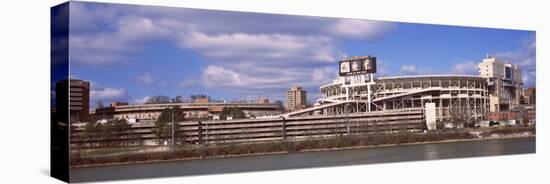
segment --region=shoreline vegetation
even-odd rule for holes
[[[427,144],[451,142],[466,141],[479,141],[483,140],[528,137],[532,137],[536,136],[535,126],[519,126],[515,127],[505,127],[470,129],[461,129],[441,130],[418,133],[418,132],[413,133],[409,132],[405,133],[385,133],[354,135],[333,136],[320,138],[281,140],[277,141],[212,144],[181,146],[172,148],[166,146],[127,148],[116,149],[111,148],[88,151],[84,150],[71,151],[70,158],[70,168],[81,168],[130,164],[191,160],[223,158],[275,154],[338,150],[382,147],[419,144]]]

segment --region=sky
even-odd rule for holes
[[[348,19],[223,11],[81,2],[70,3],[69,45],[70,77],[91,81],[91,105],[100,100],[107,103],[114,101],[125,101],[135,104],[143,103],[152,96],[163,95],[173,97],[180,95],[187,99],[193,94],[205,94],[214,99],[225,100],[256,100],[261,97],[283,101],[289,87],[296,85],[304,87],[308,92],[308,103],[312,102],[321,97],[319,87],[337,78],[337,62],[345,57],[369,55],[377,57],[378,71],[377,76],[436,74],[464,74],[477,75],[477,63],[488,55],[519,65],[523,73],[524,86],[535,86],[535,54],[536,40],[534,31],[479,28]]]

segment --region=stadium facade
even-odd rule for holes
[[[450,74],[380,77],[375,77],[376,69],[376,58],[369,56],[355,56],[339,61],[339,77],[331,83],[319,87],[323,97],[318,99],[314,107],[283,114],[284,117],[310,115],[338,115],[365,112],[373,112],[403,110],[418,108],[425,109],[427,103],[435,103],[435,118],[437,122],[459,122],[470,123],[486,119],[489,112],[513,109],[519,99],[517,90],[521,88],[522,81],[519,66],[499,61],[489,56],[478,64],[479,75],[468,75]]]
[[[380,77],[370,82],[365,82],[364,85],[355,85],[351,86],[347,85],[345,77],[341,77],[335,80],[331,83],[320,87],[323,98],[318,101],[318,105],[327,104],[341,104],[341,105],[323,109],[322,114],[331,114],[361,112],[393,110],[422,107],[423,109],[426,103],[435,103],[436,107],[436,115],[437,121],[466,120],[478,120],[483,119],[488,111],[489,105],[488,91],[486,79],[478,76],[464,75],[420,75],[415,76]],[[342,102],[352,102],[351,103],[340,103]]]

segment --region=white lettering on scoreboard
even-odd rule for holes
[[[339,62],[339,76],[350,76],[362,74],[372,73],[376,73],[376,59],[375,57],[367,56],[363,56],[361,57],[356,57],[350,58],[340,61]]]
[[[373,74],[362,74],[358,75],[344,76],[344,85],[347,86],[363,86],[369,84],[371,81],[371,75]]]

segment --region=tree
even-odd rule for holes
[[[125,141],[119,141],[124,140],[126,133],[130,130],[131,126],[127,122],[125,119],[116,119],[114,120],[110,120],[105,123],[101,123],[91,122],[87,123],[84,129],[84,134],[86,141],[90,142],[91,146],[97,145],[93,143],[98,143],[99,146],[120,146],[120,142],[125,144],[129,142]]]
[[[121,143],[125,145],[129,143],[128,141],[125,141],[127,137],[126,134],[131,128],[131,125],[124,119],[118,119],[110,121],[107,124],[110,126],[112,135],[110,136],[113,138],[119,140],[125,140],[120,142]]]
[[[96,108],[104,108],[104,104],[102,100],[101,99],[97,101],[96,104]]]
[[[177,95],[173,100],[172,98],[172,103],[182,103],[183,101],[183,97],[179,95]]]
[[[284,105],[282,101],[281,100],[277,100],[273,103],[277,105],[279,110],[284,111]]]
[[[185,120],[185,115],[183,109],[177,106],[171,108],[167,108],[163,110],[158,118],[155,123],[155,127],[153,131],[159,141],[160,142],[167,141],[171,142],[172,130],[172,122],[175,122],[174,129],[174,137],[176,137],[175,143],[182,142],[184,138],[184,134],[182,132],[178,131],[179,127],[177,123]]]
[[[211,98],[204,94],[196,94],[194,95],[190,95],[190,99],[193,101],[194,101],[199,98]]]
[[[96,126],[96,122],[95,121],[91,121],[86,124],[84,128],[83,135],[86,142],[90,142],[90,146],[94,147],[94,143],[92,142],[96,142],[95,138],[96,138],[99,131],[98,126]]]
[[[225,119],[230,116],[234,119],[242,119],[246,117],[245,113],[240,109],[236,107],[224,107],[222,111],[221,116],[220,118]]]
[[[450,112],[451,118],[451,120],[456,128],[461,126],[465,128],[470,126],[471,121],[471,115],[469,109],[468,109],[465,107],[460,106],[459,109],[454,109]]]

